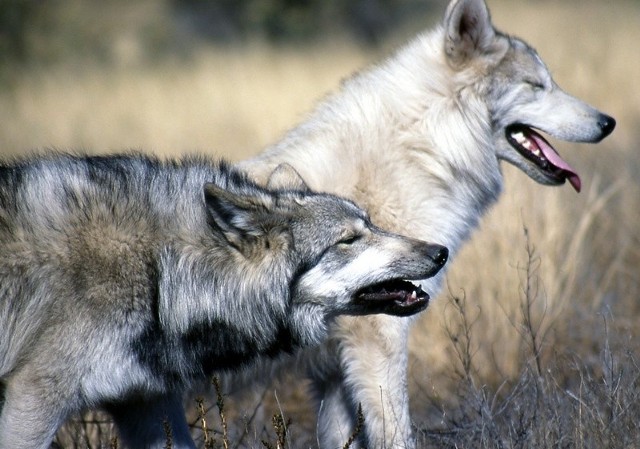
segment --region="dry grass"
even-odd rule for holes
[[[322,47],[304,51],[282,49],[277,51],[258,43],[241,49],[202,48],[188,63],[179,60],[158,62],[152,65],[102,66],[89,61],[84,65],[58,65],[44,71],[19,73],[19,80],[8,90],[0,91],[1,142],[4,153],[17,154],[29,149],[47,147],[85,149],[96,152],[106,152],[120,149],[137,148],[156,153],[171,154],[198,151],[239,159],[253,154],[299,120],[304,112],[325,92],[335,87],[341,77],[347,75],[366,61],[367,57],[348,45]]]
[[[640,447],[640,435],[633,420],[638,416],[639,377],[640,261],[640,155],[636,149],[640,138],[640,65],[635,44],[640,40],[640,7],[637,3],[496,1],[490,2],[495,22],[501,29],[523,37],[536,46],[562,86],[617,118],[619,126],[609,139],[596,147],[557,144],[582,175],[585,189],[577,196],[569,187],[548,190],[507,166],[505,195],[451,266],[447,290],[420,319],[411,336],[411,383],[413,412],[424,447]],[[166,154],[200,151],[242,160],[276,139],[345,76],[380,56],[348,44],[328,43],[311,48],[275,50],[259,44],[228,50],[201,48],[190,62],[159,62],[153,65],[60,65],[49,69],[20,73],[0,94],[0,141],[4,154],[19,154],[39,147],[71,148],[99,152],[130,148]],[[314,418],[300,382],[296,390],[279,385],[269,389],[256,396],[228,398],[226,408],[231,442],[242,446],[262,447],[260,440],[277,441],[270,417],[277,413],[293,421],[286,434],[290,447],[313,447]],[[101,441],[113,448],[111,429],[101,426]],[[96,433],[95,425],[85,425],[78,434]],[[213,406],[206,422],[220,422]]]

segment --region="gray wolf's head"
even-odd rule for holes
[[[562,91],[552,78],[549,71],[534,49],[521,40],[496,31],[491,22],[490,15],[484,0],[454,0],[449,4],[444,21],[444,50],[448,64],[460,82],[460,91],[470,89],[476,92],[478,98],[485,102],[490,119],[493,143],[498,158],[509,162],[518,167],[539,183],[547,185],[559,185],[568,180],[576,190],[580,190],[581,182],[577,173],[559,154],[539,132],[541,131],[561,140],[580,142],[597,142],[610,134],[615,126],[615,120]]]
[[[287,282],[290,295],[291,329],[303,345],[315,342],[322,336],[316,330],[326,328],[327,320],[341,314],[358,315],[380,313],[402,316],[412,315],[427,308],[429,295],[410,281],[433,277],[445,264],[449,253],[445,247],[386,232],[373,225],[365,212],[350,201],[333,195],[314,193],[308,190],[294,170],[285,164],[277,169],[269,183],[269,189],[253,189],[240,195],[212,184],[205,185],[205,197],[209,213],[216,228],[232,246],[249,261],[248,266],[255,270],[286,265],[286,272],[273,268],[272,275],[278,283]],[[294,177],[297,183],[294,189],[281,180]],[[291,176],[282,176],[283,171],[290,172]],[[276,189],[276,183],[285,187]]]

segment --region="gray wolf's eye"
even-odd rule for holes
[[[350,245],[354,243],[361,238],[361,235],[353,234],[343,237],[338,243],[338,244],[343,245]]]

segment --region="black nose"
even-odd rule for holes
[[[437,265],[441,267],[445,264],[448,259],[449,252],[447,248],[443,246],[439,245],[433,245],[433,250],[430,256]]]
[[[598,122],[598,124],[602,132],[601,138],[607,137],[614,129],[616,125],[616,121],[614,118],[604,114],[602,114]]]

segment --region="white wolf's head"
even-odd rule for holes
[[[491,123],[494,147],[498,158],[509,162],[521,169],[537,182],[548,185],[559,185],[568,180],[576,190],[580,190],[581,182],[577,173],[540,134],[537,129],[561,140],[581,142],[598,142],[612,132],[615,126],[615,120],[561,90],[536,52],[522,40],[497,32],[492,24],[487,6],[483,0],[458,0],[450,3],[444,18],[444,50],[448,64],[459,80],[470,81],[466,86],[461,82],[460,89],[471,89],[485,102]]]

